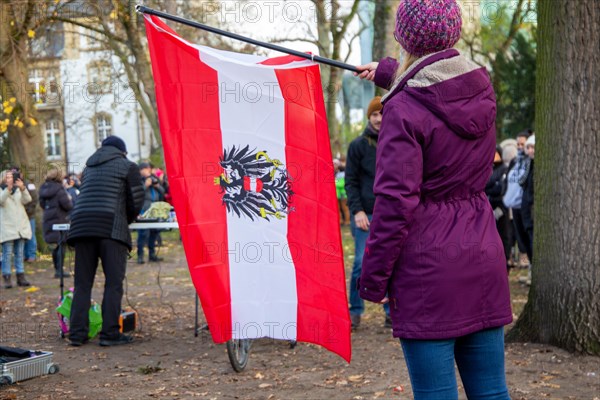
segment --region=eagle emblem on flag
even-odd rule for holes
[[[250,150],[250,146],[242,147],[233,146],[229,149],[225,149],[219,163],[223,171],[220,176],[214,178],[214,183],[220,187],[223,202],[228,212],[236,215],[241,218],[246,217],[253,220],[262,218],[270,222],[271,218],[284,219],[292,209],[290,205],[292,195],[291,184],[288,172],[282,162],[277,159],[271,159],[266,151]]]

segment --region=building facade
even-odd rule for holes
[[[121,62],[113,53],[102,45],[95,32],[70,24],[56,24],[52,35],[44,35],[32,45],[32,64],[29,74],[31,93],[36,104],[45,142],[48,162],[67,164],[69,172],[77,173],[84,169],[87,158],[99,148],[103,139],[116,134],[126,142],[129,158],[135,162],[149,157],[152,145],[153,134],[149,123],[139,107],[133,92],[124,76]]]

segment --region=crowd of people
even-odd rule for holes
[[[526,130],[517,134],[516,140],[505,140],[497,146],[494,161],[493,172],[486,186],[485,191],[493,209],[498,231],[503,243],[504,253],[507,260],[507,271],[516,266],[528,269],[528,277],[522,282],[531,285],[531,265],[533,258],[533,226],[534,222],[533,209],[533,192],[535,141],[535,134],[530,130]]]
[[[102,142],[102,146],[88,159],[85,170],[80,175],[72,174],[65,175],[59,167],[50,167],[38,192],[33,182],[27,182],[17,166],[1,172],[0,199],[0,241],[2,245],[2,267],[3,285],[5,289],[12,289],[12,270],[14,265],[17,286],[31,286],[25,275],[25,262],[35,262],[38,252],[35,237],[35,217],[38,205],[42,211],[42,232],[44,240],[51,252],[55,278],[71,276],[63,269],[66,246],[61,246],[65,240],[75,249],[75,289],[71,313],[70,330],[70,344],[77,346],[87,342],[88,316],[92,287],[99,257],[102,261],[106,281],[102,306],[104,323],[100,343],[107,346],[129,343],[133,337],[120,335],[118,320],[120,314],[126,258],[133,247],[128,225],[141,216],[155,202],[168,200],[168,186],[165,175],[162,170],[145,161],[137,165],[126,159],[127,150],[124,142],[116,136],[111,136]],[[156,246],[160,239],[160,231],[144,229],[137,231],[138,263],[144,263],[144,248],[149,248],[149,262],[161,261],[156,252]],[[70,230],[66,238],[53,228],[54,224],[70,224]]]
[[[34,182],[26,180],[17,166],[2,171],[0,189],[0,240],[2,244],[2,265],[3,285],[6,290],[12,288],[12,271],[14,266],[18,286],[31,286],[25,275],[25,265],[37,261],[39,252],[36,237],[36,214],[41,207],[42,221],[43,225],[41,231],[44,241],[52,255],[55,278],[71,276],[62,267],[64,263],[65,251],[59,256],[60,233],[52,228],[54,224],[66,224],[70,222],[70,215],[80,194],[81,174],[72,173],[64,175],[62,169],[56,166],[50,167],[38,192]],[[169,200],[167,177],[162,170],[145,160],[139,164],[140,178],[144,191],[145,199],[140,214],[147,210],[154,202]],[[156,254],[156,247],[161,241],[159,230],[137,230],[138,263],[144,264],[144,248],[149,248],[149,262],[163,261]]]

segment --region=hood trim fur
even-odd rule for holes
[[[407,85],[409,87],[421,88],[426,87],[449,80],[481,68],[478,64],[461,56],[447,59],[444,59],[427,66],[420,70],[412,79],[408,80]]]
[[[381,97],[383,102],[393,93],[394,93],[398,86],[406,76],[418,66],[426,59],[447,50],[442,51],[428,54],[419,58],[412,63],[407,69],[407,70],[397,77],[387,93]]]

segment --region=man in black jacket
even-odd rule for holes
[[[111,136],[102,141],[102,146],[87,161],[83,174],[79,197],[71,216],[71,228],[67,239],[68,243],[75,246],[75,288],[70,317],[70,345],[79,346],[88,341],[89,323],[88,313],[90,308],[91,292],[99,258],[101,259],[105,278],[105,285],[102,306],[102,314],[103,322],[100,334],[100,346],[109,346],[130,343],[134,338],[119,333],[119,320],[128,251],[131,251],[131,237],[128,225],[135,220],[143,204],[144,194],[137,165],[126,158],[127,150],[123,140],[115,136]]]
[[[362,270],[362,261],[369,232],[369,227],[372,216],[375,199],[373,191],[376,168],[376,155],[377,141],[382,119],[382,108],[381,97],[376,97],[371,100],[367,110],[368,123],[362,135],[353,140],[350,144],[348,150],[345,174],[345,186],[347,197],[347,201],[351,217],[351,227],[355,242],[355,256],[350,285],[350,313],[352,329],[356,329],[359,325],[364,309],[364,302],[359,296],[356,284]],[[385,303],[384,308],[386,313],[385,326],[391,328],[391,320],[389,316],[389,306]]]

